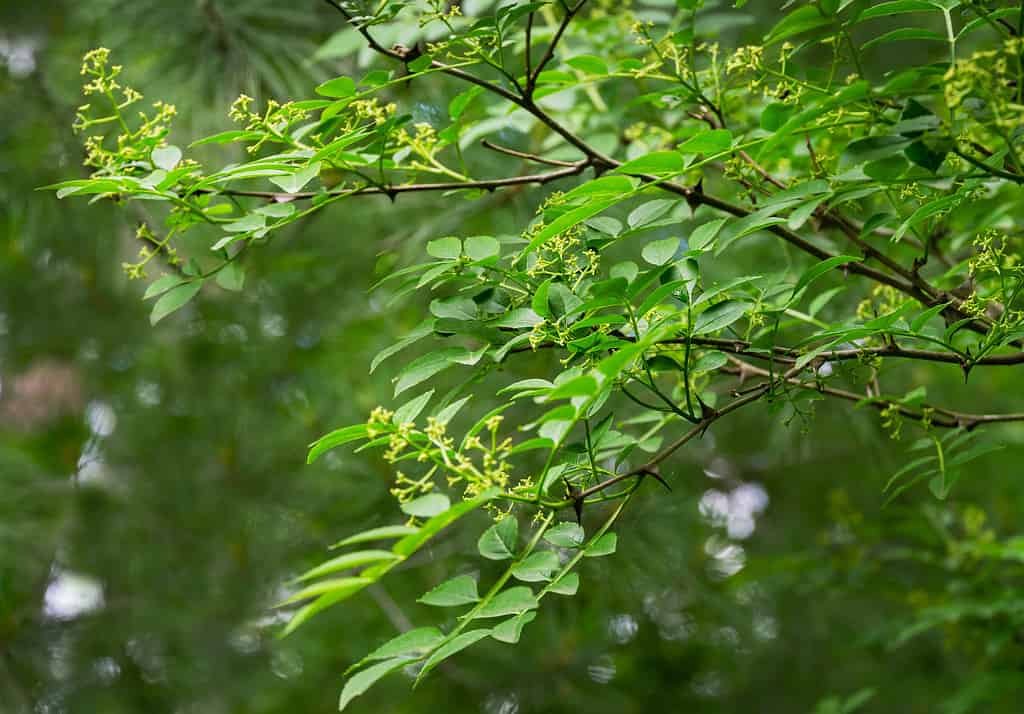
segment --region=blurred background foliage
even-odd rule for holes
[[[371,356],[415,325],[425,306],[367,291],[376,278],[422,252],[425,241],[450,231],[496,233],[524,224],[537,203],[516,190],[438,207],[437,198],[360,199],[301,225],[249,263],[245,294],[210,293],[157,328],[150,328],[139,284],[128,281],[118,266],[133,250],[133,215],[33,191],[77,172],[82,155],[69,126],[79,99],[79,57],[93,45],[109,46],[135,86],[178,105],[177,144],[225,127],[227,104],[237,95],[307,97],[318,82],[371,60],[324,2],[102,0],[0,3],[0,712],[312,713],[334,711],[342,673],[354,660],[425,614],[400,607],[451,573],[441,559],[474,561],[473,528],[461,529],[402,574],[282,641],[271,606],[283,582],[346,534],[395,519],[386,467],[377,459],[338,452],[307,468],[304,446],[330,428],[359,420],[391,394],[385,370],[367,375]],[[379,687],[357,704],[362,711],[599,712],[1018,712],[1024,691],[1024,596],[1020,591],[1024,545],[1014,540],[1024,509],[1020,430],[995,431],[1009,446],[976,462],[949,502],[938,503],[920,494],[883,509],[880,488],[904,458],[905,446],[890,440],[874,414],[823,403],[810,421],[786,413],[746,413],[721,423],[672,464],[672,494],[647,489],[623,518],[617,556],[588,563],[579,597],[547,606],[516,648],[491,642],[454,661],[412,693],[400,677]],[[954,365],[934,389],[949,403],[1013,406],[1020,389],[1010,369],[973,375],[969,388]],[[777,17],[769,3],[751,3],[741,12],[722,7],[720,32],[755,42]],[[443,115],[449,95],[425,81],[399,90],[399,100],[421,116]],[[477,412],[486,411],[486,389],[476,392]]]

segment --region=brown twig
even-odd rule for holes
[[[966,413],[935,406],[925,405],[922,411],[911,409],[894,401],[876,398],[867,400],[864,395],[836,388],[828,387],[819,382],[807,382],[788,373],[779,380],[799,387],[853,402],[862,402],[880,411],[893,407],[898,408],[900,415],[917,420],[928,420],[931,425],[947,428],[963,428],[970,430],[983,424],[1024,421],[1024,413],[986,414]],[[722,369],[726,373],[751,375],[772,378],[771,372],[734,358],[730,359],[737,367]],[[923,410],[930,410],[934,414],[929,417]]]
[[[544,184],[581,173],[592,164],[587,159],[572,163],[559,170],[541,174],[524,175],[506,178],[452,182],[445,182],[410,184],[392,184],[380,186],[366,186],[349,190],[339,190],[324,192],[300,192],[291,194],[280,192],[225,189],[224,190],[204,189],[194,192],[206,194],[211,193],[229,196],[257,198],[278,202],[287,202],[312,199],[319,196],[351,196],[384,195],[391,197],[404,193],[431,192],[455,190],[481,190],[492,191],[500,188],[532,184]]]
[[[485,148],[504,154],[547,165],[567,167],[575,166],[578,162],[570,162],[546,158],[538,155],[513,149],[495,144],[487,139],[483,139],[480,144]]]
[[[599,172],[623,165],[600,152],[581,139],[533,102],[531,77],[527,77],[527,86],[524,96],[519,96],[501,87],[460,69],[450,67],[435,60],[431,66],[453,76],[481,87],[527,111],[570,144],[582,152],[592,166]],[[850,263],[845,269],[849,272],[892,287],[930,306],[944,302],[923,286],[919,276],[913,279],[893,276],[861,263]],[[750,211],[705,193],[673,182],[660,181],[650,176],[640,176],[642,181],[654,183],[661,189],[682,196],[694,207],[702,204],[740,218],[750,215]],[[802,251],[820,260],[825,260],[836,256],[780,225],[771,225],[765,229]],[[575,6],[566,6],[566,13],[544,55],[531,76],[534,80],[552,58],[556,46],[573,18],[583,6],[586,0],[580,0]],[[351,15],[333,0],[324,0],[342,14],[364,37],[372,49],[389,57],[404,61],[404,54],[380,46],[366,28],[355,23]],[[968,329],[981,334],[987,333],[987,327],[975,321],[967,325]],[[959,312],[953,304],[952,310]]]
[[[541,58],[537,64],[532,74],[527,74],[524,96],[528,98],[532,96],[538,78],[548,63],[553,59],[556,48],[575,15],[581,10],[587,0],[580,0],[574,6],[565,5],[566,12],[553,37]]]

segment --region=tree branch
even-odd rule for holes
[[[580,0],[573,6],[566,5],[566,12],[552,39],[533,72],[526,77],[525,97],[532,97],[537,80],[547,64],[553,59],[555,50],[563,35],[574,17],[582,8],[587,0]]]
[[[917,420],[928,420],[931,425],[947,428],[963,428],[970,430],[983,424],[1024,421],[1024,413],[988,414],[980,414],[963,412],[927,405],[922,407],[939,415],[928,418],[924,411],[917,411],[904,406],[895,401],[875,398],[865,402],[868,398],[864,395],[849,391],[825,386],[817,382],[806,382],[788,373],[779,380],[799,387],[853,402],[863,402],[867,405],[880,411],[896,406],[902,416]],[[722,368],[725,373],[751,375],[771,378],[773,373],[737,359],[731,358],[737,368]]]
[[[310,192],[287,193],[266,191],[200,189],[197,193],[256,198],[278,202],[287,202],[312,199],[318,196],[351,196],[384,195],[391,197],[405,193],[430,192],[457,190],[483,190],[492,191],[500,188],[532,184],[544,184],[581,173],[591,165],[589,159],[568,164],[565,168],[547,173],[517,176],[506,178],[456,182],[421,183],[374,186],[365,186],[349,190],[339,190],[320,193]]]
[[[525,96],[518,96],[501,87],[462,70],[434,61],[431,65],[449,75],[479,86],[527,111],[570,144],[582,152],[592,166],[599,171],[620,167],[622,163],[607,156],[595,149],[540,108],[531,98],[532,84],[528,76]],[[928,307],[943,303],[920,285],[918,280],[900,279],[860,263],[852,263],[844,267],[847,271],[894,288],[920,301]],[[654,183],[661,189],[685,197],[691,206],[704,205],[740,218],[750,215],[748,210],[681,184],[658,180],[650,176],[640,176],[641,180]],[[836,256],[780,225],[771,225],[765,229],[802,251],[820,260],[825,260]],[[534,80],[553,56],[555,48],[573,18],[583,6],[586,0],[580,0],[575,6],[566,6],[566,14],[544,56],[533,71]],[[324,0],[342,14],[366,39],[372,49],[391,58],[404,61],[404,55],[379,45],[366,28],[355,23],[351,15],[333,0]],[[973,321],[966,326],[976,333],[985,334],[989,328],[977,321]],[[966,317],[955,307],[950,307],[960,317]]]
[[[501,153],[534,162],[554,166],[560,166],[567,167],[576,165],[576,162],[570,162],[546,158],[538,155],[513,149],[495,144],[487,139],[483,139],[480,144],[485,148]]]

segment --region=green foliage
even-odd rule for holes
[[[244,292],[245,270],[289,230],[360,197],[429,193],[453,206],[524,186],[575,183],[535,198],[533,217],[492,235],[429,235],[425,261],[385,270],[378,287],[391,301],[415,294],[428,307],[418,328],[374,359],[370,371],[389,365],[396,404],[375,409],[366,422],[329,432],[309,448],[310,464],[343,444],[380,450],[393,475],[392,495],[409,522],[351,535],[338,547],[397,538],[390,550],[349,550],[301,574],[285,634],[372,585],[477,507],[496,517],[478,536],[478,554],[503,570],[448,578],[418,598],[427,607],[462,610],[448,628],[418,627],[390,641],[355,666],[340,695],[342,709],[388,674],[416,665],[416,682],[463,649],[488,638],[517,644],[547,594],[576,595],[582,559],[613,555],[620,544],[612,526],[641,486],[663,479],[661,465],[733,413],[755,403],[809,423],[811,401],[828,398],[875,410],[893,440],[916,430],[905,464],[878,492],[890,501],[915,497],[948,498],[969,463],[998,446],[980,433],[991,425],[1023,421],[1021,413],[963,411],[933,403],[893,373],[910,364],[918,381],[945,365],[959,366],[964,376],[1024,363],[1020,207],[1024,170],[1024,47],[1019,6],[956,2],[794,2],[758,44],[736,46],[709,18],[726,11],[710,1],[616,11],[602,5],[547,3],[481,4],[475,17],[462,16],[462,6],[432,2],[331,3],[351,26],[321,49],[321,56],[345,57],[361,44],[381,57],[383,69],[331,79],[313,88],[318,98],[258,103],[244,94],[229,109],[236,128],[180,148],[168,143],[175,108],[158,101],[148,114],[129,109],[142,100],[102,48],[84,57],[85,95],[74,126],[85,137],[87,177],[50,185],[60,199],[83,196],[164,207],[162,227],[140,227],[140,259],[124,266],[130,278],[143,278],[155,260],[172,272],[150,284],[153,324],[181,309],[213,284]],[[927,607],[895,644],[942,624],[1020,617],[1017,598],[986,592],[979,601],[964,599]],[[943,44],[943,62],[894,56],[881,73],[865,70],[866,57],[897,43]],[[421,117],[401,97],[414,82],[446,91],[447,116]],[[484,149],[540,168],[485,179],[477,157]],[[510,382],[504,373],[522,354],[551,353],[545,372]],[[821,701],[818,712],[853,712],[867,705],[873,691]],[[200,162],[198,148],[244,145],[246,157]],[[494,385],[499,405],[484,413],[469,400],[482,385]],[[434,344],[399,364],[387,360],[429,338]],[[392,48],[377,38],[398,29],[410,35]],[[1020,553],[1009,543],[983,557]],[[889,28],[892,15],[921,27]]]

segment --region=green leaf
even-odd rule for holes
[[[904,151],[904,155],[912,162],[916,165],[924,168],[933,173],[937,172],[944,162],[947,155],[952,145],[948,143],[945,147],[941,146],[934,149],[923,141],[919,140],[908,146]]]
[[[476,602],[479,600],[476,581],[468,575],[462,575],[450,579],[434,588],[419,598],[417,602],[428,605],[440,607],[453,607]]]
[[[464,348],[448,348],[429,353],[415,360],[402,370],[395,379],[395,396],[414,386],[419,384],[455,364],[475,364],[487,349],[486,346],[477,352],[471,352]]]
[[[591,397],[596,395],[601,387],[593,376],[585,374],[575,377],[557,385],[547,396],[547,401],[558,399],[577,397]]]
[[[877,181],[886,182],[894,181],[902,176],[906,171],[909,166],[907,159],[902,155],[893,155],[867,163],[863,168],[865,175]],[[910,150],[909,145],[905,151]]]
[[[704,354],[696,361],[691,369],[691,374],[702,374],[716,370],[728,363],[727,357],[724,353],[717,351],[711,351]]]
[[[324,594],[312,602],[300,608],[290,619],[279,635],[280,639],[286,637],[297,629],[318,613],[350,597],[363,588],[355,588],[353,589],[340,589]],[[368,584],[373,581],[365,578]]]
[[[634,229],[646,225],[655,221],[669,211],[680,202],[675,199],[657,199],[647,202],[634,209],[629,215],[627,219],[627,223],[629,227]]]
[[[480,640],[490,635],[492,630],[488,629],[478,629],[465,632],[460,634],[438,648],[426,661],[416,680],[418,682],[434,668],[445,660]]]
[[[518,530],[518,520],[513,516],[509,515],[486,530],[478,540],[478,550],[483,557],[493,560],[502,560],[512,558],[517,550]]]
[[[490,324],[494,327],[516,329],[522,329],[531,327],[542,322],[542,318],[530,308],[517,308],[508,312]]]
[[[182,158],[182,152],[177,146],[167,146],[153,149],[151,153],[151,162],[158,168],[167,171],[172,171],[177,167]]]
[[[417,397],[396,409],[391,421],[396,425],[400,425],[414,422],[434,394],[434,390],[430,390]]]
[[[584,553],[584,557],[601,557],[615,553],[617,546],[617,534],[613,533],[606,533],[587,547]]]
[[[465,254],[470,258],[475,261],[483,260],[500,254],[500,244],[497,239],[491,236],[472,236],[465,239]]]
[[[428,254],[434,257],[442,259],[455,259],[459,258],[462,252],[462,241],[458,238],[453,236],[449,236],[427,242],[426,250]]]
[[[363,577],[345,577],[321,581],[305,587],[279,604],[279,606],[285,605],[302,600],[323,595],[329,595],[336,599],[331,602],[335,602],[353,595],[375,581],[374,579]]]
[[[464,296],[452,296],[450,297],[433,300],[430,304],[430,311],[435,317],[463,321],[475,320],[477,316],[477,305],[472,299]]]
[[[884,135],[868,137],[849,143],[841,156],[841,166],[849,167],[891,156],[898,153],[911,143],[911,139],[900,135]]]
[[[544,534],[544,539],[555,546],[566,548],[578,548],[584,541],[584,529],[579,524],[568,522],[560,522],[547,530]]]
[[[473,398],[471,394],[450,404],[439,410],[435,416],[436,421],[441,424],[448,424],[468,401]]]
[[[891,238],[892,243],[898,242],[908,230],[927,219],[933,216],[947,211],[951,209],[960,202],[961,198],[960,194],[953,194],[928,202],[920,207],[896,229]]]
[[[725,129],[713,129],[696,135],[677,147],[677,151],[684,154],[699,154],[712,155],[726,152],[731,148],[733,139],[731,132]]]
[[[143,300],[147,300],[163,293],[170,289],[188,282],[188,279],[173,274],[169,274],[161,277],[149,285],[143,296]]]
[[[693,336],[703,335],[723,329],[742,317],[750,307],[748,303],[736,300],[725,300],[712,306],[697,316],[693,330]]]
[[[895,41],[931,41],[944,42],[948,39],[937,32],[923,28],[901,28],[885,33],[866,42],[860,47],[863,51],[875,45]]]
[[[495,639],[499,641],[511,644],[515,644],[519,641],[523,627],[527,624],[533,621],[536,617],[536,611],[528,611],[504,621],[492,629],[491,636]]]
[[[339,711],[343,711],[353,699],[364,693],[374,684],[388,674],[410,663],[407,657],[397,657],[372,666],[357,673],[347,681],[341,693],[339,701]]]
[[[622,223],[618,220],[614,218],[606,216],[599,216],[586,220],[585,224],[589,227],[599,232],[612,237],[618,236],[622,230]]]
[[[244,269],[237,259],[227,263],[217,272],[215,280],[218,285],[222,288],[229,291],[238,292],[244,288],[245,274]]]
[[[670,296],[674,296],[691,282],[687,280],[674,280],[660,286],[647,295],[643,302],[637,310],[637,315],[646,315],[649,310],[666,301]]]
[[[769,206],[730,223],[720,235],[715,248],[715,255],[720,255],[737,240],[757,232],[785,222],[785,218],[774,215],[780,210],[774,206]]]
[[[771,103],[761,112],[760,124],[761,128],[769,132],[774,132],[783,126],[796,110],[794,106],[781,103]]]
[[[931,307],[919,314],[910,324],[910,331],[914,333],[920,333],[923,327],[930,321],[937,316],[952,303],[946,302]]]
[[[719,218],[703,224],[693,230],[688,241],[689,248],[695,250],[707,250],[713,247],[714,241],[722,227],[728,219],[726,218]]]
[[[329,547],[335,549],[340,547],[377,540],[385,540],[399,538],[416,533],[419,529],[413,526],[401,525],[395,525],[391,526],[384,526],[371,529],[356,534],[340,541]]]
[[[312,180],[320,174],[321,162],[314,162],[308,166],[290,175],[282,176],[272,176],[268,179],[288,194],[294,194],[300,191]]]
[[[574,84],[577,80],[572,74],[559,70],[546,70],[537,75],[537,84]]]
[[[677,151],[668,150],[649,153],[627,162],[618,168],[615,172],[623,174],[669,176],[681,173],[685,170],[685,162],[682,154]]]
[[[430,68],[433,62],[433,58],[428,54],[423,54],[407,63],[407,67],[410,73],[420,73],[425,71]]]
[[[553,593],[568,596],[572,596],[576,594],[579,587],[580,579],[578,574],[574,572],[569,572],[547,587],[547,590]]]
[[[800,294],[802,290],[816,280],[837,267],[848,264],[852,262],[861,262],[862,258],[856,256],[840,255],[821,261],[810,268],[801,275],[793,289],[793,294],[794,298]]]
[[[933,3],[922,0],[894,0],[890,2],[884,2],[865,9],[856,18],[857,23],[870,19],[914,12],[936,12],[940,9]]]
[[[474,498],[458,503],[446,511],[429,519],[415,532],[403,538],[393,546],[392,552],[407,557],[415,552],[432,537],[456,520],[495,498],[501,493],[500,489],[492,488]]]
[[[531,554],[521,562],[512,567],[512,575],[519,580],[527,582],[547,581],[560,566],[559,557],[552,551],[538,551]]]
[[[450,500],[446,495],[438,493],[430,493],[400,505],[400,509],[405,513],[415,517],[430,518],[446,511],[450,508]]]
[[[165,317],[181,308],[194,298],[201,288],[202,280],[194,280],[170,289],[159,298],[155,304],[150,315],[151,325],[155,325]]]
[[[368,438],[366,424],[357,424],[335,430],[325,435],[313,443],[307,456],[307,464],[312,464],[324,453],[338,446],[354,441]]]
[[[424,337],[433,333],[434,321],[431,317],[422,322],[412,331],[396,343],[382,350],[371,360],[370,370],[371,375],[376,369],[380,363]]]
[[[265,228],[266,224],[266,216],[259,214],[253,213],[245,216],[234,222],[222,226],[222,229],[228,232],[239,233],[244,233],[259,230]]]
[[[478,86],[474,86],[457,95],[450,101],[448,106],[449,116],[453,121],[459,119],[468,107],[472,104],[473,100],[483,92],[483,88]]]
[[[473,617],[481,619],[509,615],[516,615],[538,607],[538,603],[531,589],[525,586],[516,586],[501,592],[479,610]]]
[[[437,627],[423,627],[410,630],[400,634],[388,641],[366,656],[363,661],[372,661],[418,654],[429,651],[438,645],[444,638],[443,634]]]
[[[260,132],[241,130],[231,130],[212,135],[196,141],[190,144],[189,148],[210,144],[221,144],[239,141],[254,141],[259,139],[263,136]]]
[[[345,554],[329,560],[307,571],[294,580],[298,582],[314,579],[332,573],[355,568],[375,562],[401,559],[390,551],[378,550],[364,550]]]
[[[349,77],[342,76],[332,79],[317,86],[315,90],[318,95],[334,98],[346,98],[354,94],[356,89],[355,81]]]
[[[663,265],[669,262],[673,258],[680,247],[680,239],[672,237],[647,243],[642,250],[642,256],[644,260],[653,265]]]
[[[765,44],[771,44],[811,30],[816,29],[832,24],[832,19],[823,15],[816,4],[802,6],[791,12],[775,25],[765,38]]]
[[[551,282],[551,278],[547,278],[538,288],[531,299],[531,305],[533,312],[546,320],[550,321],[553,317],[548,299]]]
[[[566,60],[566,64],[584,73],[598,75],[608,75],[609,69],[604,60],[599,57],[592,55],[579,55]]]

